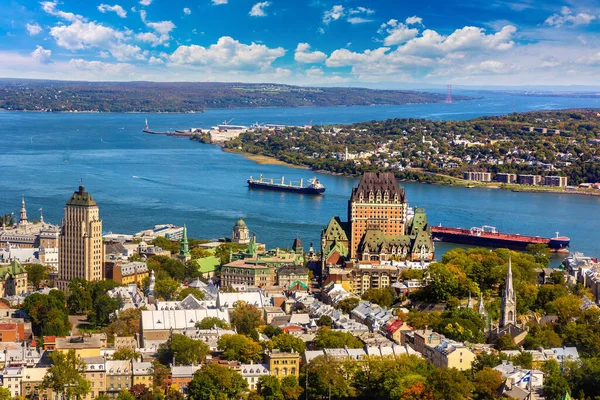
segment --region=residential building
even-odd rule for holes
[[[221,269],[221,287],[240,285],[244,285],[247,287],[269,287],[274,286],[276,277],[275,268],[258,260],[240,259],[224,265]]]
[[[277,270],[277,284],[285,291],[309,291],[309,269],[301,265],[295,265],[284,265]]]
[[[149,276],[149,271],[146,262],[127,262],[125,263],[117,263],[112,269],[112,276],[106,275],[106,279],[112,279],[120,285],[126,285],[133,284],[141,286],[143,281]]]
[[[85,400],[92,400],[101,395],[106,394],[106,364],[105,366],[106,359],[101,356],[96,356],[92,357],[86,357],[82,358],[86,365],[86,371],[84,374],[84,378],[90,382],[90,392],[85,396]]]
[[[21,395],[28,399],[49,400],[53,399],[53,392],[51,388],[45,389],[42,386],[44,378],[47,373],[47,368],[33,367],[27,367],[23,369],[23,374],[21,384]]]
[[[267,365],[271,375],[281,379],[289,375],[293,375],[299,378],[300,364],[300,354],[295,352],[282,352],[276,349],[265,352],[265,364]]]
[[[489,172],[467,171],[469,172],[464,172],[464,179],[470,181],[472,181],[491,182],[492,178],[491,173]]]
[[[252,391],[257,390],[258,384],[260,377],[265,376],[270,374],[267,364],[241,364],[239,372],[248,384],[248,389]]]
[[[568,178],[564,176],[544,176],[543,179],[543,185],[548,186],[561,187],[565,187],[567,186]]]
[[[101,355],[100,350],[103,346],[100,337],[96,336],[69,336],[65,337],[56,337],[55,340],[54,350],[58,351],[67,352],[70,350],[74,350],[77,356],[82,358],[97,357]]]
[[[168,389],[172,386],[176,386],[181,394],[187,395],[187,388],[192,379],[195,372],[201,369],[201,365],[183,365],[179,366],[175,365],[170,366],[171,374],[166,383]]]
[[[539,175],[518,175],[518,183],[524,185],[534,186],[539,185],[542,183],[542,177]]]
[[[105,362],[106,366],[106,393],[111,397],[116,397],[120,391],[127,390],[131,387],[132,383],[131,360],[108,360]]]
[[[2,387],[9,390],[13,398],[21,395],[23,373],[24,367],[5,367],[2,373]]]
[[[497,181],[502,183],[513,184],[517,182],[517,175],[513,173],[497,173],[495,176],[496,181]]]
[[[4,266],[0,266],[0,297],[20,295],[27,292],[27,271],[18,261],[14,260],[8,265]]]
[[[450,339],[444,338],[438,344],[434,345],[425,344],[425,350],[424,357],[435,366],[439,368],[455,368],[461,371],[471,370],[472,364],[476,359],[476,355],[462,343]]]
[[[136,385],[140,384],[145,386],[148,388],[152,388],[153,383],[152,366],[152,362],[139,362],[132,359],[132,385]]]
[[[99,217],[99,209],[97,204],[90,193],[86,192],[84,186],[79,186],[79,188],[66,203],[59,242],[59,268],[57,286],[61,290],[66,291],[70,282],[77,277],[89,281],[103,280],[104,247],[102,239],[102,222]]]
[[[531,388],[541,388],[544,384],[543,372],[533,369],[525,369],[520,366],[514,366],[512,361],[502,360],[501,364],[493,368],[495,370],[501,373],[503,378],[509,381],[513,385],[518,386],[523,389],[528,389],[531,385]]]
[[[395,342],[395,343],[400,344],[403,331],[410,331],[413,329],[403,321],[399,319],[392,319],[384,326],[383,330],[387,336],[389,338]]]
[[[5,323],[2,321],[0,321],[0,342],[21,342],[24,337],[24,326],[16,323]]]
[[[265,323],[270,325],[274,318],[284,316],[286,315],[285,311],[280,307],[275,307],[266,306],[263,310]]]

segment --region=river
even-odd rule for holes
[[[435,119],[462,119],[518,111],[580,107],[600,107],[598,99],[498,95],[493,97],[449,105],[443,104],[367,107],[211,110],[201,114],[64,114],[0,112],[0,168],[2,172],[0,187],[0,214],[13,212],[18,216],[21,196],[25,196],[30,219],[38,219],[41,207],[47,222],[60,223],[65,203],[81,180],[99,204],[104,232],[133,233],[160,223],[187,224],[190,237],[215,238],[229,236],[236,219],[242,216],[261,242],[266,242],[269,247],[279,246],[290,247],[295,237],[301,237],[306,248],[312,242],[318,251],[321,228],[336,214],[346,220],[347,201],[356,179],[320,174],[279,165],[259,165],[237,154],[225,153],[217,147],[186,140],[142,133],[145,117],[155,130],[207,127],[235,117],[234,123],[249,124],[256,122],[303,125],[307,124],[344,123],[393,117],[419,117]],[[456,227],[491,225],[505,232],[545,236],[553,236],[556,231],[571,238],[572,249],[599,256],[600,197],[561,194],[521,193],[490,189],[474,189],[407,183],[405,187],[410,206],[426,207],[430,223]],[[317,175],[327,188],[326,195],[316,197],[247,189],[246,179],[261,173],[268,177],[307,178]],[[442,253],[449,246],[437,245]]]

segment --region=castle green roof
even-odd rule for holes
[[[89,192],[86,192],[84,186],[80,185],[78,191],[74,192],[70,199],[66,202],[67,206],[97,206],[97,204]]]

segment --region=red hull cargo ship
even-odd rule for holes
[[[544,238],[537,236],[530,236],[515,234],[510,234],[498,232],[495,227],[487,226],[468,229],[443,227],[441,226],[432,226],[432,236],[435,241],[464,244],[496,248],[501,247],[516,250],[525,250],[529,244],[544,244],[548,246],[550,250],[558,252],[568,252],[570,241],[569,237],[559,236],[557,231],[555,238]]]

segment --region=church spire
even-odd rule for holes
[[[189,250],[187,234],[187,229],[186,224],[184,224],[181,245],[179,254],[179,258],[186,261],[190,259],[191,257]]]
[[[466,308],[471,309],[473,308],[471,293],[472,292],[469,292],[468,301],[466,307]]]
[[[502,299],[500,321],[500,327],[502,328],[510,324],[516,325],[516,298],[513,286],[511,257],[509,255],[508,265],[508,269],[507,276],[505,282]]]
[[[485,313],[486,313],[484,304],[483,300],[482,293],[480,293],[479,303],[478,307],[478,311],[480,315],[485,315]]]
[[[21,225],[25,225],[29,222],[28,221],[26,210],[24,197],[22,197],[22,202],[20,211],[20,215],[19,224]]]

